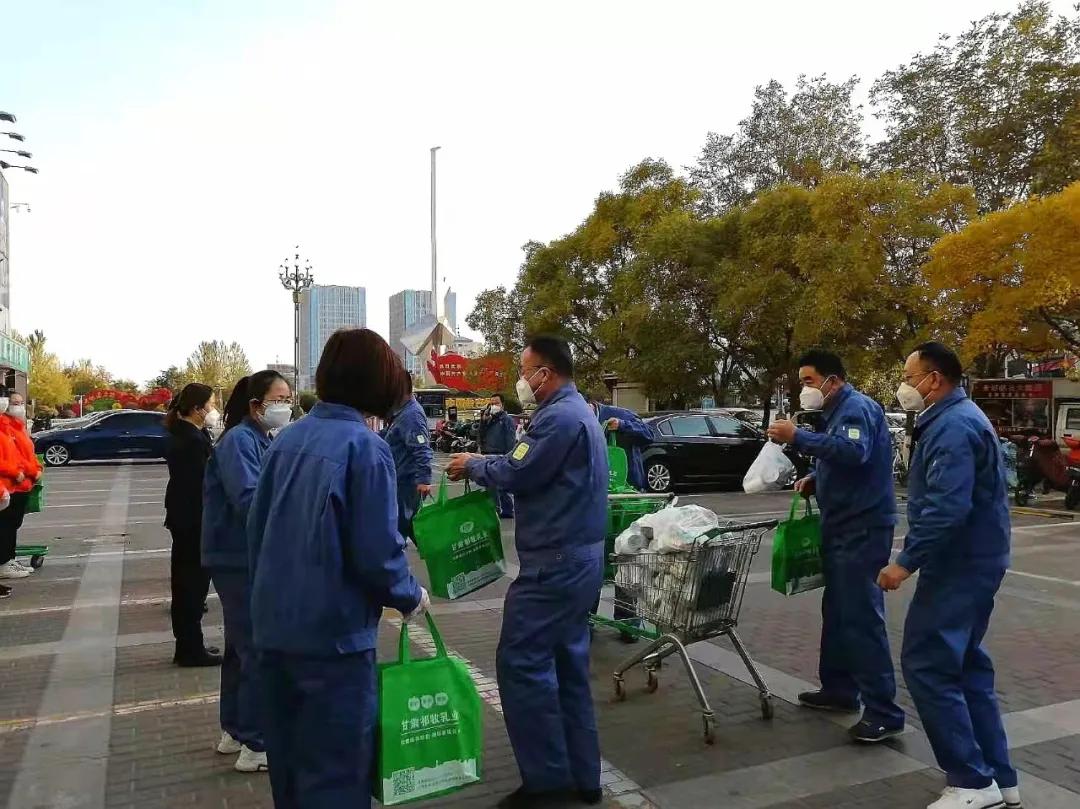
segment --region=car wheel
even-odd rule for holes
[[[47,447],[43,454],[46,464],[53,467],[68,465],[71,459],[70,452],[67,447],[61,444],[55,444]]]
[[[649,491],[655,493],[666,493],[671,491],[673,487],[673,477],[670,469],[665,463],[658,461],[653,461],[648,463],[646,471],[646,478]]]

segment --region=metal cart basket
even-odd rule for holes
[[[613,674],[616,697],[621,701],[627,697],[623,674],[640,663],[647,673],[647,689],[651,694],[659,688],[658,672],[664,659],[673,654],[679,654],[701,707],[705,741],[711,744],[716,736],[714,715],[686,649],[686,645],[720,636],[728,636],[759,690],[763,718],[772,719],[773,711],[770,691],[735,631],[752,559],[758,551],[764,534],[778,524],[776,520],[748,523],[721,522],[720,526],[699,537],[688,550],[671,552],[643,552],[631,555],[615,555],[612,560],[615,571],[616,603],[624,614],[631,614],[655,627],[655,632],[642,632],[651,642],[620,665]]]

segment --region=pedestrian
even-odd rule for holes
[[[33,569],[20,563],[16,557],[17,535],[22,526],[32,488],[41,478],[42,470],[35,454],[33,443],[27,432],[25,399],[19,392],[12,392],[0,398],[0,461],[4,468],[0,470],[0,479],[10,495],[10,502],[7,508],[0,512],[0,579],[18,579],[30,576]]]
[[[997,592],[1010,562],[1010,523],[1004,459],[995,431],[985,415],[962,390],[962,365],[954,352],[938,342],[920,344],[907,359],[897,396],[903,409],[918,412],[908,486],[908,531],[901,554],[879,574],[881,588],[894,591],[916,571],[920,572],[905,624],[901,660],[905,679],[940,768],[946,773],[947,785],[941,797],[927,809],[1020,809],[1017,772],[1009,761],[1008,744],[995,692],[993,664],[983,645]]]
[[[522,354],[517,392],[523,405],[538,403],[528,432],[508,455],[455,454],[447,469],[451,480],[469,479],[484,486],[507,490],[514,495],[517,521],[515,540],[521,570],[507,592],[496,660],[497,676],[507,730],[523,782],[520,788],[497,804],[504,809],[547,806],[554,801],[581,800],[591,805],[601,802],[599,741],[589,683],[589,614],[601,584],[607,516],[608,463],[604,436],[596,417],[575,386],[573,362],[567,341],[557,337],[530,338]]]
[[[654,441],[652,430],[638,415],[626,409],[604,404],[593,400],[590,404],[598,420],[607,432],[614,433],[616,437],[616,444],[627,452],[628,468],[627,483],[638,491],[643,492],[647,490],[647,483],[642,456],[643,450]]]
[[[271,443],[269,432],[287,424],[291,414],[290,389],[284,378],[276,371],[264,370],[238,381],[226,405],[226,428],[207,465],[204,486],[204,511],[202,527],[202,563],[210,569],[212,581],[220,599],[224,618],[225,648],[221,674],[220,720],[223,732],[216,750],[223,754],[239,753],[234,767],[241,772],[265,771],[267,767],[260,717],[257,668],[252,642],[247,524],[248,514],[265,454]],[[277,595],[287,602],[294,603],[288,587]]]
[[[202,615],[210,584],[210,572],[202,565],[201,548],[204,473],[213,448],[209,430],[216,428],[220,418],[212,403],[213,389],[206,385],[191,382],[173,401],[165,417],[165,426],[169,433],[166,455],[169,477],[165,495],[165,525],[172,537],[170,562],[171,620],[175,643],[174,663],[182,667],[203,667],[222,665],[222,655],[205,648],[201,624]]]
[[[431,491],[431,469],[433,454],[424,410],[414,397],[411,376],[403,370],[401,401],[396,402],[389,416],[389,425],[382,430],[382,436],[390,447],[396,471],[398,530],[402,536],[415,542],[412,523],[422,501]]]
[[[513,449],[516,439],[516,428],[513,418],[506,412],[504,401],[501,394],[494,394],[485,410],[485,414],[482,416],[479,435],[479,450],[481,454],[492,455],[505,455]],[[514,501],[510,492],[492,487],[491,493],[500,517],[504,519],[512,519],[514,515]]]
[[[275,809],[367,809],[371,804],[371,773],[375,762],[377,711],[376,644],[382,608],[392,607],[410,619],[423,613],[430,603],[426,592],[410,573],[398,527],[394,460],[390,448],[365,424],[365,416],[386,416],[406,398],[405,374],[399,359],[381,337],[367,329],[339,330],[328,339],[315,375],[319,401],[307,417],[283,432],[268,451],[249,519],[254,639],[259,652],[265,731]]]
[[[812,471],[795,485],[804,498],[816,495],[820,507],[824,580],[819,667],[820,689],[799,694],[799,703],[807,707],[825,710],[855,712],[863,708],[861,719],[848,730],[854,742],[878,743],[903,732],[906,716],[896,702],[895,673],[887,636],[883,594],[877,584],[877,574],[890,559],[896,516],[891,437],[882,407],[847,383],[844,365],[836,354],[815,348],[799,359],[800,410],[820,413],[815,431],[797,429],[793,420],[777,420],[768,429],[769,437],[815,459]]]

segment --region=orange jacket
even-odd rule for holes
[[[3,456],[0,460],[0,477],[7,488],[13,493],[27,493],[33,488],[34,482],[41,472],[41,467],[36,457],[33,443],[26,431],[24,423],[5,414],[0,416],[0,429],[4,434]],[[16,484],[15,479],[20,471],[25,477],[21,483]]]

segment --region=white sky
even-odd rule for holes
[[[749,112],[754,85],[777,78],[789,86],[799,73],[862,77],[864,94],[873,78],[984,14],[1014,6],[985,0],[914,0],[892,4],[857,2],[586,1],[500,2],[207,2],[172,4],[131,0],[90,4],[0,0],[0,108],[16,113],[27,144],[1,143],[33,151],[40,176],[7,171],[12,200],[33,206],[11,216],[12,320],[18,330],[44,329],[50,348],[66,362],[84,356],[140,383],[185,358],[200,339],[238,340],[255,366],[292,359],[292,304],[277,280],[277,266],[299,243],[319,282],[366,286],[369,325],[386,335],[389,296],[402,288],[428,288],[429,146],[439,146],[439,267],[457,292],[460,324],[480,289],[514,281],[525,241],[555,239],[581,222],[599,191],[615,186],[619,174],[644,157],[664,158],[677,167],[693,162],[709,130],[728,131]]]

